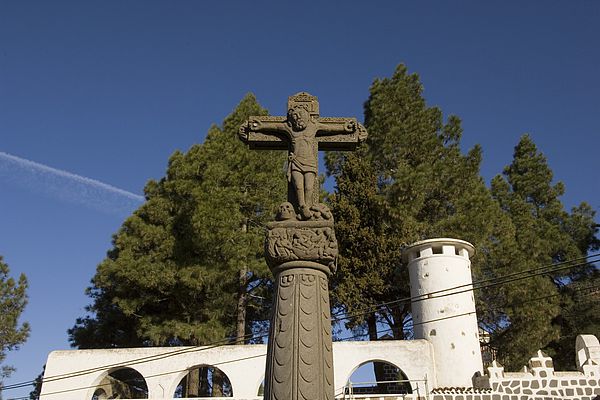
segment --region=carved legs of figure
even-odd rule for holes
[[[276,289],[268,346],[264,400],[334,400],[331,329],[328,286],[328,275],[323,272],[324,267],[319,264],[303,261],[285,263],[287,267],[278,271],[274,268]],[[313,264],[317,269],[310,268]]]
[[[314,187],[316,176],[315,172],[310,172],[292,171],[292,182],[295,189],[300,213],[304,219],[308,219],[311,215],[310,210],[313,200]]]
[[[304,175],[304,195],[306,200],[309,207],[313,205],[313,195],[315,184],[316,174],[313,172],[306,172]]]

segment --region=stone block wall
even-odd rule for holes
[[[552,359],[539,350],[536,355],[529,360],[522,372],[504,372],[504,368],[495,361],[488,367],[487,374],[476,379],[476,385],[480,388],[443,388],[434,390],[431,396],[433,400],[600,400],[600,367],[594,358],[587,359],[580,366],[580,371],[566,372],[555,372]]]
[[[392,364],[383,364],[383,377],[384,381],[396,381],[405,379],[401,374],[400,370]],[[387,393],[406,393],[403,383],[389,383],[385,388]]]
[[[600,366],[593,350],[598,342],[596,337],[589,335],[581,335],[578,339],[578,361],[579,371],[566,372],[554,371],[553,360],[540,350],[531,359],[521,372],[505,372],[503,367],[495,361],[487,369],[486,375],[476,378],[474,388],[438,388],[433,390],[430,397],[431,400],[600,400]]]
[[[518,374],[512,374],[508,373],[501,377],[490,379],[491,392],[492,396],[489,400],[517,400],[526,399],[536,400],[540,399],[583,400],[591,400],[597,398],[600,400],[600,378],[597,376],[591,376],[580,372],[556,373],[549,374],[545,377],[540,376],[530,372]],[[442,397],[437,400],[448,399],[458,399],[455,397]]]

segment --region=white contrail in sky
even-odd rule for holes
[[[68,202],[80,204],[107,212],[121,214],[130,212],[137,207],[146,199],[142,196],[93,179],[89,178],[58,169],[0,151],[0,177],[25,188],[51,196]]]

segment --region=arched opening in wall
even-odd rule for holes
[[[263,378],[261,385],[259,387],[257,394],[258,397],[263,397],[264,395],[265,384],[265,380]]]
[[[411,383],[401,369],[395,365],[388,362],[377,360],[372,360],[361,364],[355,370],[350,377],[346,385],[346,394],[362,395],[379,394],[410,394],[413,392]]]
[[[225,373],[215,366],[207,365],[201,365],[189,369],[188,373],[184,377],[177,386],[173,398],[210,397],[233,397],[233,392],[231,382]]]
[[[140,373],[131,368],[124,367],[116,369],[108,373],[99,383],[92,396],[92,400],[121,399],[148,399],[148,389],[146,381]]]
[[[97,388],[94,392],[92,398],[92,400],[106,400],[108,399],[108,395],[106,391],[105,390],[101,388]]]

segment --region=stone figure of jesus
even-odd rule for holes
[[[290,145],[288,159],[288,170],[287,174],[288,180],[294,188],[300,214],[305,219],[310,218],[311,214],[310,208],[313,204],[315,183],[318,170],[318,144],[317,135],[337,135],[341,133],[352,134],[357,130],[355,119],[348,119],[340,130],[339,124],[324,123],[318,120],[318,116],[311,115],[306,104],[297,104],[289,108],[286,121],[266,121],[258,119],[250,120],[248,126],[250,131],[265,133],[284,134]]]
[[[288,97],[287,116],[250,116],[240,127],[239,138],[252,149],[284,150],[288,151],[288,199],[280,205],[275,221],[266,224],[265,259],[274,276],[275,289],[266,362],[264,400],[334,400],[331,322],[328,287],[328,278],[335,271],[338,254],[338,245],[335,237],[333,216],[325,204],[318,203],[318,150],[354,150],[367,136],[367,130],[354,118],[320,117],[318,99],[304,91]]]

